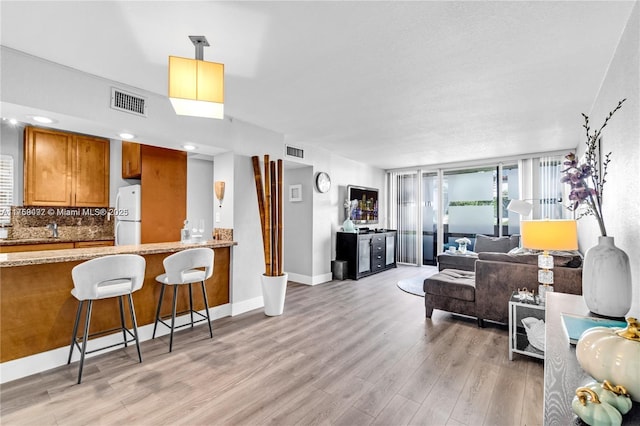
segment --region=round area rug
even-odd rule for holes
[[[416,277],[405,279],[398,281],[397,286],[402,290],[406,292],[417,296],[424,297],[425,293],[423,289],[423,284],[425,279],[437,273],[439,271],[435,267],[434,270],[427,273],[424,273]]]

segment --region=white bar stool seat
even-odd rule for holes
[[[205,281],[213,275],[214,251],[210,248],[193,248],[178,252],[166,257],[163,261],[165,273],[156,277],[156,281],[162,285],[157,308],[152,338],[154,339],[158,323],[161,323],[170,329],[170,336],[169,351],[172,351],[174,329],[196,324],[203,321],[207,321],[211,338],[213,337]],[[169,317],[161,318],[160,313],[166,286],[173,286],[173,304],[170,325],[165,322]],[[191,284],[200,282],[205,306],[205,315],[193,309],[193,297]],[[178,288],[182,285],[187,285],[189,290],[189,310],[177,313],[177,296]],[[190,313],[191,322],[175,327],[175,317],[186,312]],[[194,314],[199,315],[202,319],[194,321]]]
[[[137,325],[132,294],[143,286],[146,262],[142,256],[131,254],[105,256],[87,261],[75,266],[72,270],[72,276],[74,287],[70,292],[79,302],[73,329],[68,360],[67,364],[70,364],[75,346],[80,350],[80,361],[78,377],[78,384],[81,383],[85,354],[94,352],[121,345],[127,346],[131,342],[135,341],[137,349],[139,361],[142,362],[137,329]],[[121,326],[113,329],[90,334],[90,325],[93,301],[117,297],[119,304]],[[90,337],[108,334],[117,330],[123,331],[123,342],[89,351],[86,351],[87,343]],[[124,315],[123,296],[128,296],[130,313],[133,331],[127,330]],[[82,338],[77,336],[79,322],[83,306],[85,301],[88,302],[85,315],[85,324]],[[133,338],[128,340],[127,334]]]

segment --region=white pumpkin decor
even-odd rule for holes
[[[636,318],[627,318],[628,325],[626,329],[602,327],[594,327],[584,332],[577,343],[576,352],[577,359],[582,368],[590,375],[599,381],[608,380],[626,388],[633,401],[640,402],[640,325]]]

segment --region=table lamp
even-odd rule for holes
[[[542,250],[544,252],[538,256],[538,267],[541,268],[538,272],[539,292],[540,303],[544,303],[546,299],[546,293],[554,291],[553,286],[553,256],[549,255],[550,250],[578,250],[577,235],[577,225],[575,220],[526,220],[521,222],[521,226],[522,244],[524,248]]]

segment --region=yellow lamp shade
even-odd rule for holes
[[[224,118],[224,64],[179,57],[169,56],[169,97],[176,114],[220,119]]]
[[[575,220],[527,220],[520,222],[522,238],[522,244],[524,248],[543,250],[547,251],[554,250],[578,250],[577,233],[577,224]]]

